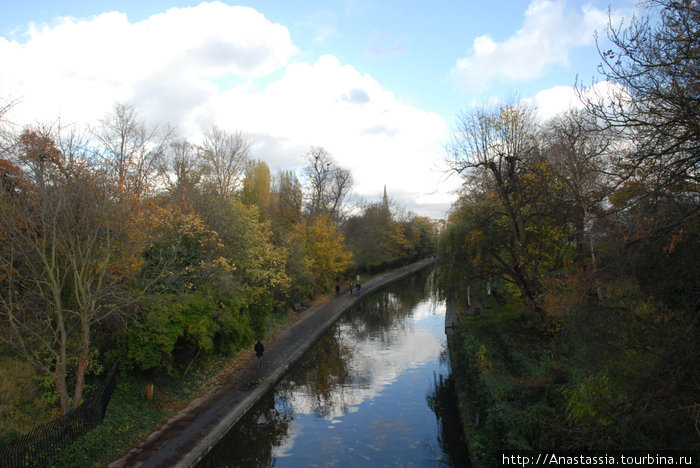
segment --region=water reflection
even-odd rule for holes
[[[454,416],[458,414],[459,408],[453,377],[435,373],[434,378],[434,385],[426,397],[428,405],[435,415],[440,426],[438,437],[441,446],[449,461],[449,466],[462,467],[467,467],[471,466],[460,419]]]
[[[445,453],[454,448],[443,433],[446,415],[455,411],[445,411],[447,390],[444,383],[448,374],[444,335],[444,305],[426,298],[425,287],[427,274],[423,273],[399,282],[380,293],[368,296],[340,320],[232,430],[202,462],[200,466],[360,466],[383,464],[410,466],[458,466],[464,456]]]

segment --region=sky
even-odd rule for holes
[[[179,135],[200,144],[204,132],[213,126],[243,133],[252,141],[251,157],[265,161],[272,170],[294,170],[302,178],[305,155],[312,146],[323,147],[342,167],[352,170],[354,200],[379,201],[384,189],[397,204],[421,216],[445,218],[462,180],[447,170],[445,147],[455,129],[457,115],[480,105],[514,97],[536,106],[542,120],[577,104],[573,86],[578,81],[586,86],[598,79],[596,35],[605,49],[605,32],[609,17],[615,22],[629,20],[635,12],[635,1],[515,0],[345,0],[205,2],[184,0],[114,1],[74,0],[0,0],[0,104],[16,100],[7,118],[14,126],[53,123],[95,128],[119,101],[131,104],[147,125],[173,125]]]

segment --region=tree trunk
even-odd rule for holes
[[[73,408],[77,407],[81,402],[82,398],[82,394],[85,386],[85,375],[89,362],[89,355],[90,333],[89,324],[83,319],[81,326],[82,326],[81,343],[81,348],[76,375],[76,382],[73,399]]]
[[[57,393],[58,393],[60,406],[61,410],[61,414],[66,414],[71,410],[66,383],[66,377],[65,362],[61,362],[62,360],[60,355],[56,357],[56,367],[53,375]]]

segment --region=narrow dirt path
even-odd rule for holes
[[[291,365],[305,353],[339,317],[346,310],[359,300],[359,296],[352,296],[347,291],[324,304],[312,307],[302,313],[297,321],[265,340],[265,355],[262,369],[255,369],[256,359],[252,350],[248,359],[179,412],[170,418],[148,436],[108,465],[109,468],[192,466],[206,454],[212,445],[216,443],[264,393],[280,379]],[[426,259],[407,266],[378,275],[362,285],[363,295],[376,290],[394,281],[427,267],[434,260]]]

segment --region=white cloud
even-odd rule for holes
[[[567,86],[558,86],[538,92],[533,99],[524,99],[526,103],[534,104],[537,110],[537,114],[540,121],[545,121],[570,109],[581,109],[585,106],[582,100],[589,100],[607,105],[612,101],[617,101],[625,102],[631,100],[630,94],[627,91],[621,84],[615,84],[608,81],[601,81],[582,91],[582,97],[573,87]]]
[[[71,119],[94,119],[105,112],[115,100],[126,100],[153,92],[168,95],[167,88],[175,89],[183,101],[201,97],[212,90],[203,79],[228,74],[249,77],[260,77],[281,69],[297,52],[285,27],[272,23],[254,9],[229,6],[216,1],[189,8],[174,8],[140,22],[130,23],[126,15],[118,12],[105,13],[88,19],[62,18],[52,24],[30,25],[25,43],[0,39],[0,56],[7,58],[0,74],[0,82],[3,92],[22,100],[24,117],[43,120],[54,119],[59,113]]]
[[[371,198],[381,195],[385,183],[391,197],[400,193],[405,206],[422,214],[443,215],[452,198],[445,194],[439,166],[445,155],[441,145],[447,138],[447,127],[440,116],[403,103],[370,76],[326,54],[313,63],[291,61],[299,55],[286,27],[271,22],[253,8],[232,7],[216,1],[189,8],[175,8],[132,24],[123,13],[113,12],[85,19],[63,18],[50,24],[30,25],[24,42],[0,38],[0,89],[6,98],[22,98],[12,115],[14,122],[52,121],[61,116],[62,121],[96,124],[118,101],[130,101],[149,123],[174,123],[182,135],[196,141],[211,124],[248,133],[255,141],[254,156],[267,162],[274,169],[294,169],[304,165],[303,154],[313,145],[325,147],[342,165],[353,172],[356,194]]]
[[[581,108],[583,105],[577,95],[573,87],[567,86],[557,86],[552,88],[540,91],[535,95],[534,102],[538,116],[541,121],[545,121],[571,108]]]
[[[300,62],[289,65],[283,77],[260,92],[252,93],[243,87],[229,90],[209,105],[215,112],[215,120],[231,128],[241,128],[251,134],[265,136],[268,141],[275,141],[276,145],[267,145],[259,150],[272,152],[257,156],[268,161],[276,161],[283,167],[298,167],[304,165],[303,154],[311,145],[323,146],[345,167],[351,170],[355,183],[355,193],[372,199],[381,194],[385,183],[392,198],[400,193],[400,187],[410,187],[401,201],[414,210],[430,209],[432,215],[443,215],[432,209],[431,204],[448,205],[443,198],[425,198],[445,186],[438,166],[445,156],[441,145],[447,138],[447,127],[440,116],[403,103],[368,75],[362,74],[352,67],[341,63],[334,56],[322,56],[313,64]],[[234,113],[229,110],[234,106],[241,111]]]
[[[594,31],[603,28],[607,21],[607,13],[587,4],[577,11],[567,8],[565,0],[533,0],[526,11],[522,27],[511,36],[500,43],[487,34],[474,39],[471,49],[468,55],[458,60],[451,72],[451,77],[460,88],[479,91],[485,90],[495,81],[510,83],[542,76],[550,66],[569,66],[568,58],[572,48],[592,44],[594,40]]]

